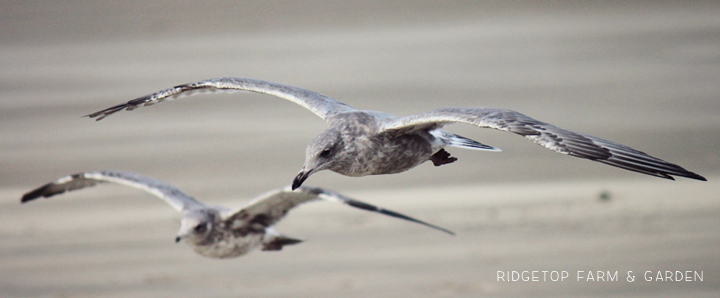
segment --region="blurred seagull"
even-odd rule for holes
[[[345,204],[357,208],[417,223],[451,234],[451,231],[415,219],[396,212],[384,209],[352,199],[333,191],[314,187],[302,187],[295,192],[288,187],[271,191],[253,199],[245,207],[234,211],[224,207],[206,205],[196,200],[170,185],[149,177],[127,172],[103,170],[105,171],[87,172],[63,177],[25,194],[20,201],[24,203],[42,197],[48,198],[69,191],[81,189],[105,182],[111,182],[133,187],[143,190],[162,199],[183,214],[179,231],[176,237],[176,242],[184,240],[200,255],[215,258],[231,258],[241,256],[258,247],[265,251],[281,250],[283,246],[299,243],[303,241],[282,235],[271,227],[278,222],[286,215],[288,211],[302,203],[321,199]]]
[[[542,122],[512,110],[495,108],[444,108],[405,117],[398,117],[382,112],[357,109],[313,91],[291,86],[266,81],[243,78],[225,77],[180,85],[145,96],[87,115],[98,120],[122,110],[131,110],[142,105],[150,105],[185,95],[190,95],[195,91],[248,91],[269,94],[292,101],[308,109],[328,122],[329,128],[313,139],[307,146],[304,166],[293,181],[292,188],[297,188],[313,173],[324,170],[329,170],[348,176],[356,177],[368,175],[388,174],[404,172],[429,160],[436,166],[452,163],[457,159],[444,150],[445,146],[476,150],[499,151],[499,149],[440,129],[447,124],[462,123],[516,133],[546,148],[560,153],[591,160],[628,170],[663,178],[674,180],[672,176],[680,176],[705,181],[704,177],[630,147],[592,136],[563,129],[548,123]]]

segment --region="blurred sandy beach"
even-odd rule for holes
[[[0,2],[0,283],[0,297],[706,297],[720,296],[720,4],[716,1],[678,2],[639,1],[633,2],[514,1],[492,2],[379,1],[243,2],[226,1],[22,2]],[[81,116],[174,85],[222,76],[259,78],[314,90],[358,108],[380,110],[401,116],[443,107],[485,106],[510,108],[558,126],[622,143],[705,176],[709,182],[682,179],[668,181],[554,153],[515,135],[461,125],[447,126],[448,130],[503,149],[502,154],[448,149],[460,161],[437,169],[428,163],[398,175],[351,178],[328,172],[314,174],[305,184],[320,186],[448,228],[458,234],[452,237],[423,227],[329,203],[309,204],[291,212],[276,228],[287,235],[308,240],[279,252],[254,252],[242,258],[221,261],[199,257],[186,245],[173,242],[180,214],[143,192],[112,184],[20,206],[21,194],[64,175],[91,170],[116,169],[137,172],[166,181],[207,203],[238,207],[257,194],[289,184],[302,165],[306,143],[325,128],[323,121],[301,107],[275,97],[244,93],[203,95],[118,114],[97,123]],[[570,277],[563,281],[497,281],[498,271],[567,271]],[[646,281],[643,275],[666,271],[703,272],[703,281]],[[616,281],[577,281],[577,274],[618,271]],[[626,280],[629,270],[637,277],[633,283]]]

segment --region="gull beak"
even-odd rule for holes
[[[301,171],[294,179],[292,185],[292,190],[295,190],[301,186],[305,180],[309,177],[313,170],[305,172],[306,171],[302,170]]]
[[[176,235],[175,242],[178,243],[185,238],[186,238],[191,234],[187,231],[183,231],[183,229],[181,229],[181,231]]]

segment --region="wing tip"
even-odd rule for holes
[[[708,181],[705,177],[690,171],[688,171],[681,167],[675,165],[678,169],[675,171],[658,171],[652,174],[651,175],[672,180],[676,180],[674,176],[687,178],[702,181]]]
[[[24,195],[23,196],[20,201],[21,204],[23,204],[36,199],[40,197],[38,196],[34,196],[29,193]]]
[[[263,246],[262,251],[278,251],[282,250],[284,246],[289,245],[293,245],[301,243],[305,241],[300,239],[292,238],[285,236],[282,235],[275,237],[272,241],[264,243]]]
[[[403,214],[390,210],[378,207],[358,200],[349,199],[344,202],[348,205],[360,209],[372,212],[375,212],[393,217],[405,220],[429,227],[439,231],[441,231],[454,236],[456,234],[449,230],[436,225],[425,222]]]
[[[703,181],[709,181],[704,177],[695,173],[691,172],[687,171],[689,172],[679,173],[658,173],[658,175],[653,175],[655,176],[672,180],[676,181],[675,177],[669,175],[679,176],[677,177],[683,177],[696,180]]]
[[[326,201],[333,201],[342,203],[352,207],[371,212],[375,212],[392,217],[401,219],[416,223],[454,236],[456,234],[449,230],[436,225],[431,224],[400,213],[398,212],[386,209],[345,196],[337,192],[331,190],[318,187],[304,186],[297,189],[310,193],[311,193]]]
[[[39,198],[44,197],[46,198],[54,195],[58,193],[49,193],[48,190],[52,185],[53,184],[47,184],[27,193],[23,195],[20,201],[21,205],[28,202]]]
[[[701,181],[708,181],[706,178],[700,175],[693,172],[687,171],[685,172],[681,174],[683,175],[678,174],[677,176],[680,176]]]
[[[125,109],[131,110],[131,104],[126,103],[124,104],[118,105],[113,107],[102,110],[83,116],[83,117],[87,117],[93,119],[94,117],[95,121],[99,121],[107,117],[108,116]]]

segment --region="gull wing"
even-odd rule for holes
[[[261,93],[272,95],[291,101],[304,107],[324,119],[341,112],[354,111],[355,109],[343,103],[316,92],[292,86],[260,80],[244,78],[228,77],[216,78],[193,83],[183,84],[148,95],[134,99],[124,103],[85,116],[94,118],[98,121],[110,115],[122,110],[132,110],[141,106],[146,106],[183,96],[191,95],[197,91],[223,91],[227,92],[246,91]]]
[[[69,191],[77,190],[103,183],[111,182],[128,186],[143,190],[163,200],[179,211],[183,211],[192,208],[202,208],[204,205],[170,185],[152,178],[133,173],[120,171],[102,170],[104,171],[87,172],[66,176],[38,188],[25,194],[21,199],[21,204],[41,197],[48,198]]]
[[[454,123],[463,123],[515,133],[523,136],[544,147],[557,152],[577,157],[591,160],[632,171],[663,178],[674,180],[671,175],[706,181],[704,177],[676,165],[654,157],[630,147],[589,135],[570,131],[529,117],[518,112],[506,109],[488,108],[443,108],[424,113],[386,121],[381,129],[381,133],[400,134],[421,130],[430,130]]]
[[[289,186],[282,189],[275,190],[267,193],[256,198],[245,207],[230,215],[226,221],[231,222],[238,220],[244,222],[257,223],[267,227],[274,225],[278,222],[293,208],[303,203],[321,199],[345,204],[349,206],[364,210],[378,213],[413,222],[454,235],[451,231],[410,217],[399,213],[356,200],[350,198],[333,191],[316,187],[303,186],[294,191]]]

